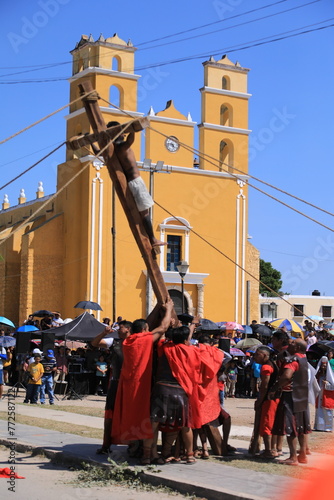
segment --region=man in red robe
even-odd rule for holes
[[[132,329],[132,333],[127,336],[122,345],[123,353],[123,364],[117,392],[113,416],[112,435],[112,444],[120,444],[143,439],[145,449],[145,440],[153,438],[152,427],[150,417],[150,403],[152,375],[153,344],[165,333],[169,326],[171,321],[171,315],[173,308],[173,303],[170,298],[164,306],[164,316],[159,326],[152,331],[148,331],[148,326],[145,320],[137,320],[133,322]]]

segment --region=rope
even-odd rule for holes
[[[65,140],[63,143],[58,146],[53,150],[46,155],[24,171],[22,172],[14,178],[2,186],[1,185],[0,190],[4,189],[6,187],[19,178],[29,171],[44,160],[50,156],[56,151],[62,147],[66,142]]]
[[[192,228],[188,228],[190,231],[216,251],[223,256],[232,263],[262,285],[267,289],[273,294],[278,297],[291,306],[293,306],[295,310],[299,312],[304,316],[311,319],[299,309],[292,304],[287,300],[283,298],[280,294],[267,285],[262,281],[250,272],[243,268],[240,264],[236,263],[233,259],[219,249],[202,236]],[[172,217],[176,220],[182,225],[184,225],[183,221],[182,221],[176,216],[160,204],[154,200],[155,204]]]
[[[53,112],[37,121],[21,130],[7,138],[1,141],[0,140],[0,145],[3,144],[13,138],[30,129],[31,128],[47,119],[61,111],[69,106],[70,106],[83,98],[89,95],[93,92],[96,92],[94,91],[85,94],[65,105]]]
[[[77,173],[70,179],[53,195],[32,213],[28,218],[6,237],[0,241],[0,246],[2,245],[18,231],[20,230],[22,226],[28,223],[41,211],[49,204],[66,188],[92,163],[89,159]],[[136,120],[135,118],[127,124],[120,132],[103,147],[99,153],[101,155],[109,146],[112,143]],[[92,93],[90,92],[80,97],[82,98]],[[93,155],[97,158],[99,156]],[[66,165],[69,162],[65,162]]]

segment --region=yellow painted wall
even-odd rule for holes
[[[63,317],[73,317],[83,311],[73,308],[76,302],[87,299],[98,301],[98,242],[101,235],[102,246],[100,302],[103,310],[97,317],[112,316],[112,185],[107,168],[90,162],[87,166],[80,159],[90,153],[83,148],[78,151],[67,150],[66,162],[58,166],[57,195],[52,212],[42,211],[43,217],[30,233],[24,234],[24,229],[6,243],[3,251],[5,262],[0,262],[0,278],[5,281],[19,268],[20,281],[12,282],[12,289],[21,302],[9,309],[12,294],[0,292],[0,313],[22,322],[34,307],[61,311]],[[219,165],[213,165],[206,160],[201,162],[202,170],[193,169],[193,161],[198,155],[191,151],[195,143],[195,125],[169,101],[166,107],[151,117],[150,128],[145,131],[145,157],[155,162],[162,160],[170,173],[154,173],[154,205],[153,226],[156,236],[160,238],[160,224],[169,216],[183,217],[209,245],[192,232],[189,238],[189,279],[202,273],[209,274],[204,280],[204,316],[216,321],[233,320],[241,321],[241,305],[236,318],[236,266],[223,255],[233,260],[242,258],[242,247],[236,252],[237,201],[241,194],[246,197],[246,218],[239,230],[239,239],[247,230],[247,185],[240,186],[232,176],[219,174]],[[75,76],[80,69],[90,68],[95,65],[97,69],[73,80],[70,85],[70,100],[78,97],[78,82],[89,79],[100,95],[109,101],[110,85],[117,84],[122,91],[122,107],[137,112],[137,79],[114,71],[102,74],[98,68],[111,69],[113,57],[119,59],[119,70],[133,74],[134,66],[134,49],[116,36],[103,42],[89,42],[85,38],[73,52]],[[116,200],[116,314],[131,320],[146,315],[146,280],[144,264],[120,204]],[[248,101],[234,96],[202,91],[200,96],[202,123],[220,125],[220,106],[225,103],[233,109],[232,127],[248,129]],[[201,153],[214,157],[219,163],[219,142],[225,139],[234,144],[234,164],[247,173],[248,163],[247,152],[248,136],[200,126],[199,139]],[[221,90],[222,75],[230,78],[231,92],[247,92],[247,71],[224,58],[216,63],[204,64],[204,85]],[[9,211],[0,211],[0,244],[10,223],[19,223],[36,208],[34,204],[15,207]],[[91,131],[85,112],[68,117],[66,137],[70,138],[78,134]],[[245,265],[255,272],[258,265],[258,252],[246,242]],[[201,295],[195,282],[186,283],[185,288],[196,313]],[[165,148],[166,136],[175,136],[180,142],[189,146],[190,152],[182,147],[174,154]],[[110,109],[102,111],[105,121],[115,120],[123,123],[130,118]],[[49,288],[45,285],[38,287],[40,276],[46,267],[52,280]],[[252,285],[251,310],[258,308],[258,292],[255,279]],[[140,160],[141,134],[137,133],[134,148],[136,158]],[[242,280],[239,272],[237,303],[242,301]],[[180,281],[166,282],[167,288],[180,290]],[[92,220],[93,185],[95,185],[95,216]],[[82,109],[82,103],[71,105],[70,113]],[[142,171],[143,180],[149,187],[149,173]],[[99,217],[99,203],[103,201],[103,214]],[[109,107],[105,102],[99,101],[100,107]],[[169,234],[180,234],[179,230],[171,230]],[[180,171],[179,167],[186,167],[186,171]],[[91,268],[93,278],[91,294]],[[183,241],[183,258],[186,249]]]

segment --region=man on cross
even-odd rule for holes
[[[152,246],[156,253],[160,253],[157,247],[167,245],[167,243],[161,241],[154,237],[152,223],[150,218],[149,209],[154,205],[154,201],[148,191],[139,171],[133,150],[131,149],[135,136],[134,132],[130,132],[126,139],[124,134],[119,135],[114,142],[115,153],[123,169],[130,190],[134,198],[144,226]],[[112,121],[107,124],[107,128],[112,127],[119,126],[120,122]]]

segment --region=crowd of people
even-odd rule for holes
[[[114,325],[108,318],[104,318],[105,330],[84,348],[72,351],[64,346],[48,350],[44,356],[37,347],[27,356],[15,356],[11,347],[1,356],[5,383],[10,381],[11,368],[15,367],[27,389],[24,403],[45,404],[48,397],[50,405],[54,404],[56,383],[69,381],[71,361],[86,360],[95,376],[93,393],[106,396],[105,419],[103,444],[97,453],[110,453],[111,444],[128,443],[130,456],[139,456],[142,464],[184,461],[192,465],[198,456],[204,459],[209,457],[207,441],[210,434],[209,429],[222,425],[222,442],[218,443],[222,456],[235,452],[228,442],[231,419],[224,406],[226,398],[253,398],[255,415],[253,436],[249,448],[251,456],[274,460],[282,454],[283,438],[286,434],[290,453],[288,458],[281,462],[288,465],[306,464],[309,452],[308,435],[311,431],[309,411],[309,402],[316,402],[314,430],[331,432],[333,428],[334,386],[334,359],[332,350],[327,350],[326,356],[316,356],[310,347],[317,341],[327,339],[327,333],[320,323],[317,329],[307,322],[301,335],[278,328],[271,336],[261,337],[262,344],[235,356],[220,346],[220,339],[228,340],[233,347],[241,338],[237,332],[221,332],[211,335],[200,331],[198,318],[193,318],[188,326],[171,320],[172,301],[164,305],[162,318],[156,328],[150,332],[146,320],[125,321],[120,316]],[[157,444],[158,431],[162,431],[162,447],[159,455]],[[249,337],[259,339],[258,334],[254,333]],[[263,440],[264,450],[260,449]],[[116,329],[119,335],[113,335]]]

